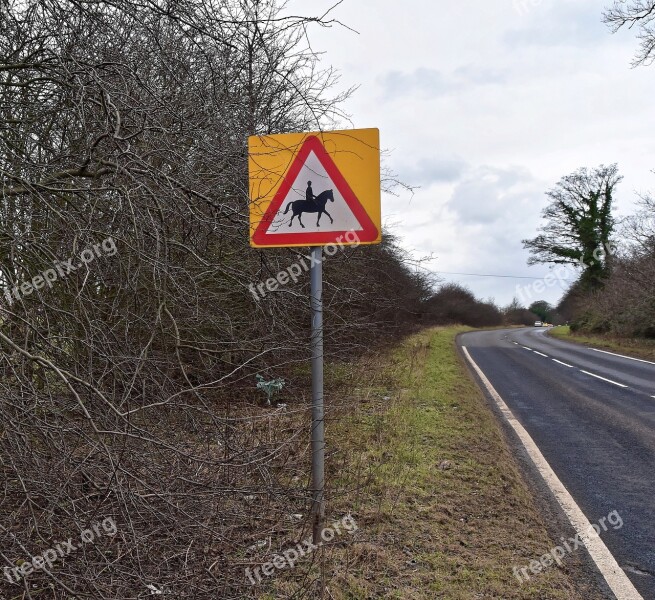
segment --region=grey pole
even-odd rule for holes
[[[322,289],[322,262],[323,254],[321,246],[311,247],[311,267],[310,271],[311,289],[311,313],[312,317],[311,336],[312,357],[311,361],[312,381],[312,426],[311,435],[312,457],[312,483],[313,501],[312,505],[313,527],[313,543],[317,545],[321,538],[324,515],[324,459],[325,447],[324,424],[323,379],[323,329],[322,312],[323,308]]]

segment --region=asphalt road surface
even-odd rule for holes
[[[639,592],[648,600],[655,600],[655,363],[626,358],[551,338],[543,327],[466,333],[459,340],[533,439],[550,465],[592,524],[614,511],[618,511],[624,525],[618,529],[610,528],[601,534],[601,538]]]

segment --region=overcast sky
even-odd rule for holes
[[[421,187],[415,193],[383,198],[383,218],[417,257],[432,255],[431,270],[541,278],[549,272],[548,265],[527,266],[521,239],[535,237],[548,190],[563,176],[579,168],[617,162],[625,179],[617,192],[617,214],[631,213],[637,193],[655,189],[655,110],[655,66],[632,69],[630,63],[638,45],[632,31],[612,35],[601,21],[602,9],[611,0],[345,0],[332,14],[359,33],[340,28],[310,30],[314,50],[325,51],[324,61],[340,70],[343,87],[360,86],[345,107],[355,127],[380,127],[382,147],[392,151],[386,162],[405,182]],[[530,285],[532,280],[443,275],[443,280],[461,282],[482,298],[493,297],[501,306],[509,303],[520,285]],[[329,0],[291,0],[289,10],[295,14],[316,14],[335,3]],[[556,284],[531,298],[557,302],[563,290]]]

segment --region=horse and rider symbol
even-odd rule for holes
[[[302,228],[306,228],[302,222],[301,217],[303,213],[318,213],[316,225],[318,228],[322,214],[326,214],[332,223],[334,222],[331,216],[325,208],[328,201],[334,202],[333,190],[327,190],[321,193],[317,196],[314,196],[312,188],[312,182],[308,181],[305,200],[298,200],[290,202],[287,206],[283,214],[286,215],[290,207],[293,212],[289,226],[292,227],[294,218],[298,216],[298,221]]]

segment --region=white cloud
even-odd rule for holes
[[[534,190],[530,188],[535,182],[531,175],[523,168],[502,169],[488,166],[483,166],[472,171],[457,185],[448,204],[450,210],[457,215],[460,228],[482,224],[505,230],[508,224],[516,225],[516,215],[532,214],[534,205],[526,200]]]
[[[601,8],[596,0],[549,0],[542,2],[532,10],[525,13],[528,22],[519,27],[508,30],[503,37],[504,41],[513,49],[532,45],[549,47],[558,46],[572,46],[576,47],[602,45],[607,43],[608,33],[607,29],[600,19]]]
[[[414,164],[399,164],[396,160],[396,167],[401,180],[413,186],[429,186],[436,183],[449,183],[454,182],[460,179],[467,168],[467,163],[461,158],[455,155],[447,155],[443,156],[432,156],[418,159]]]
[[[383,146],[393,151],[387,162],[407,183],[422,186],[412,195],[383,199],[383,218],[398,224],[395,229],[418,255],[436,255],[431,265],[436,271],[544,276],[548,266],[528,267],[520,239],[534,237],[540,222],[540,214],[547,201],[545,193],[563,176],[579,168],[618,162],[625,179],[618,192],[618,211],[624,215],[632,209],[635,192],[655,189],[655,143],[651,133],[655,127],[652,99],[655,95],[655,68],[630,69],[630,63],[637,46],[633,31],[612,35],[601,23],[603,4],[593,0],[529,0],[529,11],[518,11],[514,0],[441,3],[430,0],[379,0],[374,3],[347,0],[338,7],[335,16],[361,33],[355,34],[341,28],[313,29],[313,48],[326,52],[325,61],[340,69],[344,87],[361,86],[346,106],[356,127],[379,126]],[[520,280],[448,276],[467,285],[480,297],[494,296],[500,303],[509,303]],[[318,13],[332,4],[332,0],[314,0],[311,4],[292,0],[288,8],[295,13]],[[562,291],[552,289],[543,296],[555,302]]]
[[[467,65],[458,68],[446,75],[437,70],[421,67],[408,72],[395,70],[387,73],[380,77],[379,82],[382,88],[382,99],[391,99],[401,96],[417,97],[416,95],[427,98],[462,92],[482,85],[497,85],[504,82],[504,74],[496,70],[481,69],[472,65]]]

